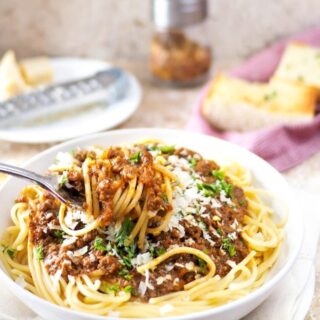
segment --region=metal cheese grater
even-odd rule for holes
[[[116,68],[112,68],[98,72],[92,76],[78,80],[67,82],[60,84],[48,86],[43,89],[39,89],[29,93],[18,96],[0,103],[0,127],[11,126],[28,120],[32,120],[50,115],[64,111],[68,111],[78,107],[92,104],[101,101],[110,104],[124,97],[126,92],[125,88],[128,82],[126,74],[120,69]]]

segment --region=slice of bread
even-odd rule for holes
[[[320,49],[303,44],[299,43],[291,43],[286,47],[285,51],[282,56],[281,60],[272,78],[296,82],[311,86],[318,88],[320,94]]]
[[[250,83],[224,74],[220,74],[215,77],[210,86],[206,97],[202,106],[202,113],[207,120],[213,125],[218,128],[224,130],[249,131],[284,123],[294,123],[306,121],[312,119],[314,115],[316,107],[317,91],[315,88],[295,83],[275,79],[268,84],[254,83]]]
[[[53,80],[53,68],[51,62],[49,58],[42,56],[38,56],[40,57],[35,57],[21,60],[19,64],[21,72],[23,76],[26,83],[31,86],[37,86],[51,83]]]
[[[7,99],[22,93],[29,89],[28,85],[25,82],[20,72],[19,67],[17,63],[15,55],[13,51],[10,50],[6,52],[1,60],[0,67],[0,100],[3,101]]]

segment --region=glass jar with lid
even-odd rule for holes
[[[206,79],[211,67],[211,49],[207,42],[206,20],[207,14],[207,0],[152,0],[152,19],[155,27],[155,31],[151,40],[149,63],[149,68],[152,75],[157,82],[179,86],[187,86],[200,84]]]

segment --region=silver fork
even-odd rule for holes
[[[46,190],[56,198],[68,206],[74,207],[79,209],[83,204],[83,200],[79,194],[78,195],[71,191],[65,188],[59,188],[58,177],[56,176],[47,176],[41,175],[31,171],[18,167],[10,165],[4,163],[0,163],[0,172],[20,178],[26,179],[38,185]]]

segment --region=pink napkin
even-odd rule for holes
[[[307,123],[295,125],[283,125],[261,130],[243,133],[227,131],[228,132],[222,132],[214,128],[201,116],[200,107],[205,96],[208,84],[204,89],[187,126],[188,129],[215,136],[240,145],[247,148],[266,160],[281,172],[299,164],[320,150],[320,113],[311,121]],[[278,42],[254,56],[238,67],[227,72],[232,75],[244,79],[252,81],[266,81],[271,77],[279,62],[283,51],[287,43],[291,41],[298,41],[315,46],[320,46],[320,27]]]

